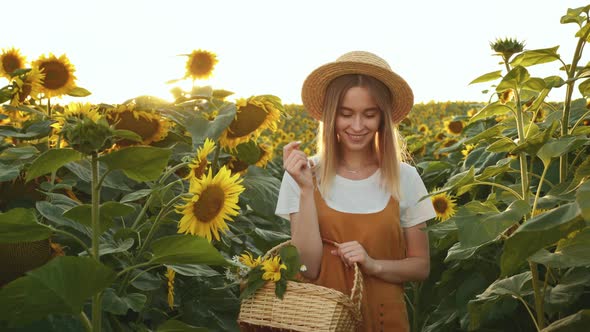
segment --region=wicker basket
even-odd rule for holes
[[[355,274],[352,291],[350,296],[329,288],[308,283],[288,281],[286,291],[282,300],[276,297],[274,283],[268,282],[251,297],[242,301],[238,321],[240,328],[244,331],[275,330],[286,331],[354,331],[359,325],[361,321],[361,314],[360,309],[363,283],[362,274],[355,263],[354,268]],[[287,241],[266,252],[265,258],[292,242]]]

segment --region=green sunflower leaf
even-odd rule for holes
[[[57,170],[64,165],[70,162],[79,160],[83,158],[81,153],[72,149],[66,148],[64,149],[52,149],[48,150],[35,159],[27,171],[26,180],[27,182],[40,176]]]
[[[116,273],[108,267],[91,258],[65,256],[53,258],[49,263],[29,272],[25,276],[17,279],[0,289],[0,321],[7,321],[12,325],[24,324],[31,321],[43,318],[49,314],[64,314],[79,315],[83,306],[89,299],[93,295],[110,285],[116,279]]]
[[[0,243],[14,243],[28,241],[34,241],[46,239],[52,234],[51,229],[44,225],[37,222],[37,219],[32,209],[16,208],[0,214]]]
[[[123,171],[128,177],[138,182],[154,180],[158,178],[166,166],[171,155],[172,151],[168,149],[145,146],[134,146],[125,148],[111,153],[99,158],[99,162],[104,162],[110,170],[114,170],[118,169]]]
[[[224,266],[229,264],[216,248],[204,238],[198,236],[188,235],[171,235],[159,239],[153,242],[152,247],[154,256],[149,262],[155,264],[203,264]]]

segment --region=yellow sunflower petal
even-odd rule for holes
[[[9,49],[3,49],[0,55],[0,76],[5,77],[9,79],[11,78],[11,74],[16,70],[25,68],[26,58],[20,54],[20,50],[13,47]]]
[[[33,67],[37,67],[45,76],[42,86],[42,91],[46,97],[57,97],[66,94],[75,87],[75,82],[76,78],[74,74],[75,68],[68,59],[65,54],[61,55],[59,58],[52,54],[48,56],[44,55],[32,63]]]
[[[156,112],[135,109],[134,104],[125,104],[107,110],[107,121],[117,129],[129,130],[135,132],[141,137],[142,141],[138,142],[124,139],[117,142],[117,146],[122,147],[140,144],[146,145],[163,140],[168,134],[171,125],[169,121]]]
[[[187,179],[191,182],[199,179],[204,175],[207,167],[210,164],[207,159],[208,155],[214,151],[216,146],[214,141],[206,137],[204,144],[198,149],[194,159],[190,162],[189,166],[190,170],[189,174],[184,178]]]
[[[195,79],[205,79],[211,76],[215,66],[218,62],[217,58],[215,54],[204,50],[194,50],[189,56],[186,65],[186,73],[185,77],[189,77]]]
[[[448,194],[449,193],[444,192],[433,196],[431,198],[432,203],[436,213],[436,219],[441,221],[445,221],[452,217],[456,212],[456,206],[455,199]]]
[[[237,109],[235,118],[226,130],[222,134],[220,138],[220,145],[225,148],[231,150],[235,149],[239,144],[247,142],[252,139],[258,138],[264,129],[269,129],[273,131],[277,130],[277,123],[280,119],[282,105],[279,98],[272,96],[254,96],[247,99],[241,99],[236,102]]]
[[[31,98],[35,100],[39,100],[38,96],[42,91],[42,86],[45,76],[37,67],[33,67],[31,70],[24,74],[18,76],[13,79],[14,81],[15,92],[11,101],[11,105],[16,106],[21,105],[27,103],[27,98]]]
[[[232,176],[230,171],[224,165],[213,178],[212,169],[199,180],[193,181],[189,192],[194,195],[186,200],[184,205],[177,206],[177,210],[183,215],[179,223],[178,232],[202,236],[212,241],[213,236],[216,240],[220,240],[219,231],[224,232],[228,230],[227,221],[233,221],[232,216],[239,215],[239,207],[237,204],[239,199],[239,195],[246,189],[240,184],[243,180],[237,175]]]

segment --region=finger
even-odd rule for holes
[[[294,141],[287,144],[283,147],[283,156],[287,156],[295,149],[299,149],[297,148],[301,145],[301,141]]]
[[[284,158],[283,162],[285,170],[289,165],[292,165],[295,161],[300,160],[304,161],[305,164],[307,164],[307,157],[304,152],[298,151],[292,151],[290,155]]]

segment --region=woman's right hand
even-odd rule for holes
[[[313,188],[313,183],[312,172],[310,166],[311,160],[308,161],[308,157],[303,151],[299,150],[300,141],[294,141],[296,142],[291,142],[283,147],[283,167],[297,183],[302,190]]]

